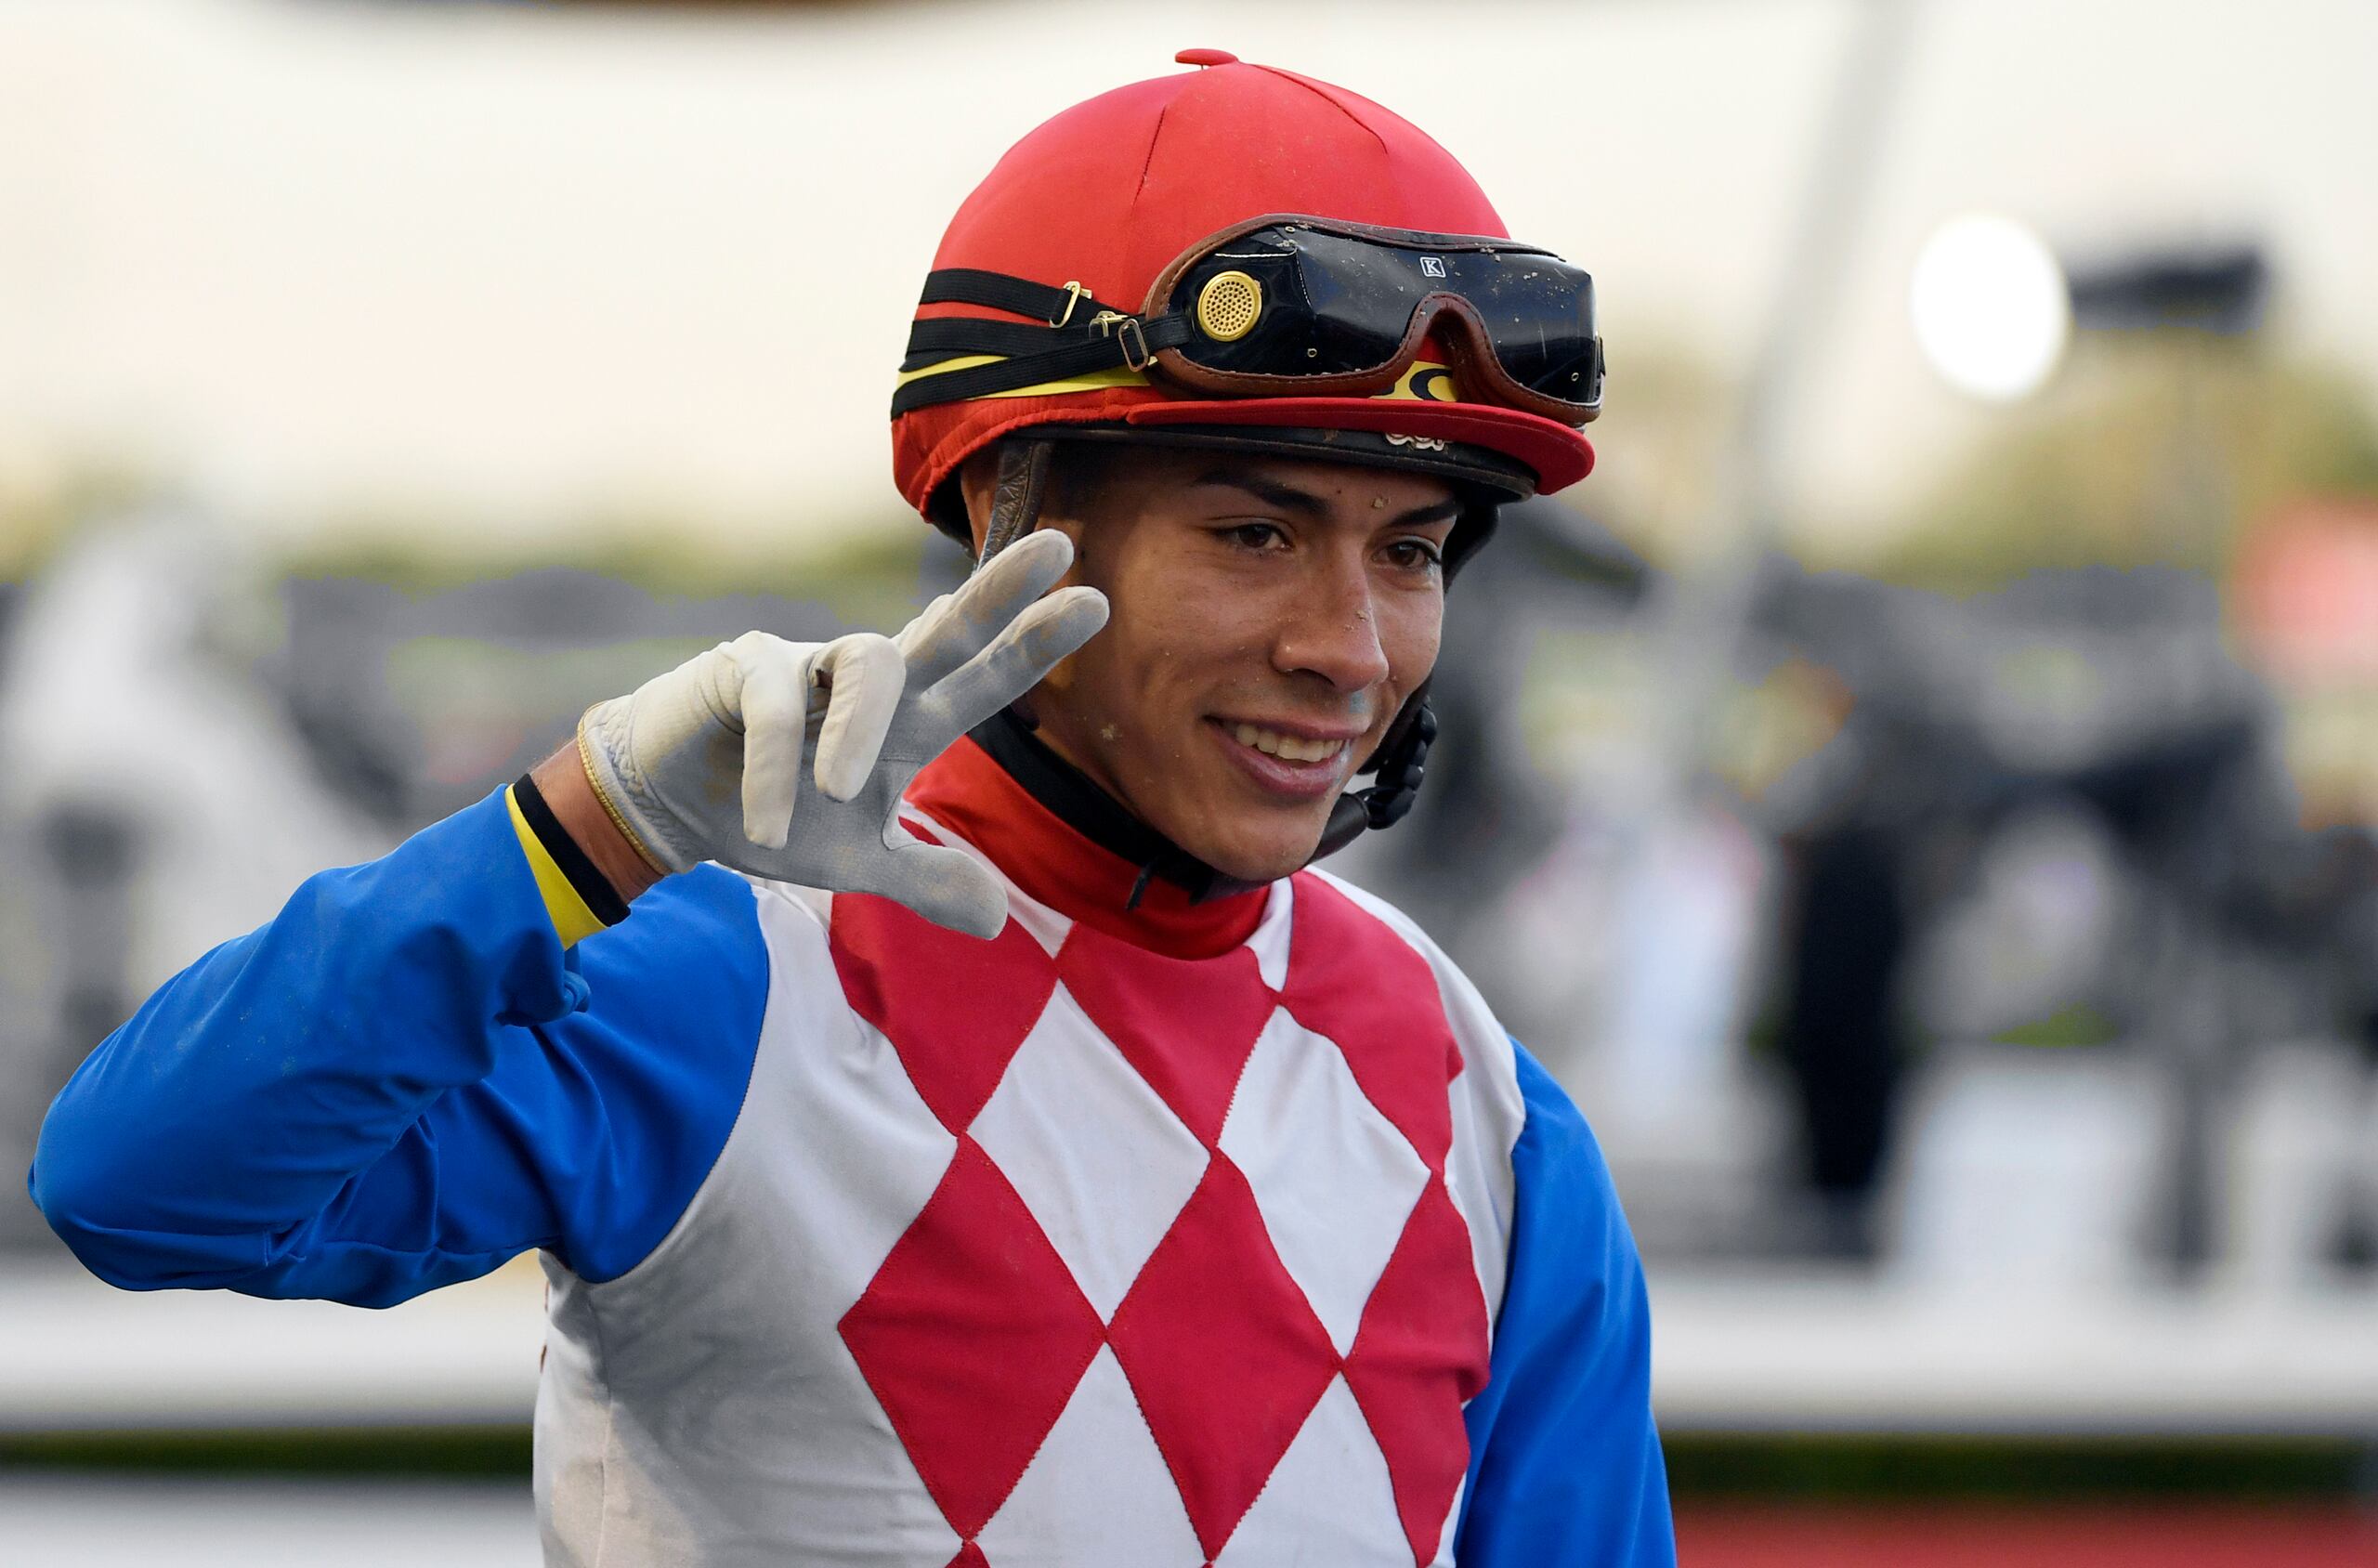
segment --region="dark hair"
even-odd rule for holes
[[[1054,445],[1041,506],[1041,515],[1078,521],[1084,509],[1093,504],[1110,478],[1124,449],[1100,443],[1058,441]]]

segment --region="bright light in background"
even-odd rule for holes
[[[1908,305],[1915,335],[1927,359],[1942,378],[1964,392],[1993,401],[2014,401],[2035,392],[2054,368],[2070,333],[2071,311],[2066,281],[2056,258],[2036,233],[2010,218],[1970,214],[1946,222],[1927,240],[1912,274]]]

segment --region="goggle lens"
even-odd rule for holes
[[[1182,270],[1165,308],[1188,317],[1196,328],[1176,350],[1194,366],[1221,373],[1267,377],[1356,375],[1381,370],[1398,359],[1417,311],[1433,295],[1457,296],[1474,310],[1496,362],[1514,383],[1537,396],[1590,412],[1600,403],[1600,363],[1591,279],[1585,271],[1542,251],[1431,237],[1354,236],[1283,223],[1231,238]]]

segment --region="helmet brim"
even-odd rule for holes
[[[1257,426],[1373,432],[1384,436],[1457,443],[1502,454],[1534,473],[1537,493],[1553,493],[1587,477],[1594,464],[1593,449],[1581,431],[1540,415],[1486,405],[1400,399],[1352,399],[1340,397],[1146,401],[1117,411],[1126,424],[1153,431],[1169,426]]]

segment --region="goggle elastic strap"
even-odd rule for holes
[[[986,397],[1104,371],[1145,368],[1156,351],[1188,343],[1195,330],[1190,319],[1177,315],[1149,320],[1103,305],[1076,283],[1058,288],[980,269],[950,268],[929,273],[921,304],[962,303],[1039,317],[1046,325],[958,317],[913,322],[901,371],[911,377],[895,388],[891,410],[894,418],[920,407]],[[989,362],[916,375],[951,359],[975,355],[996,356]]]

